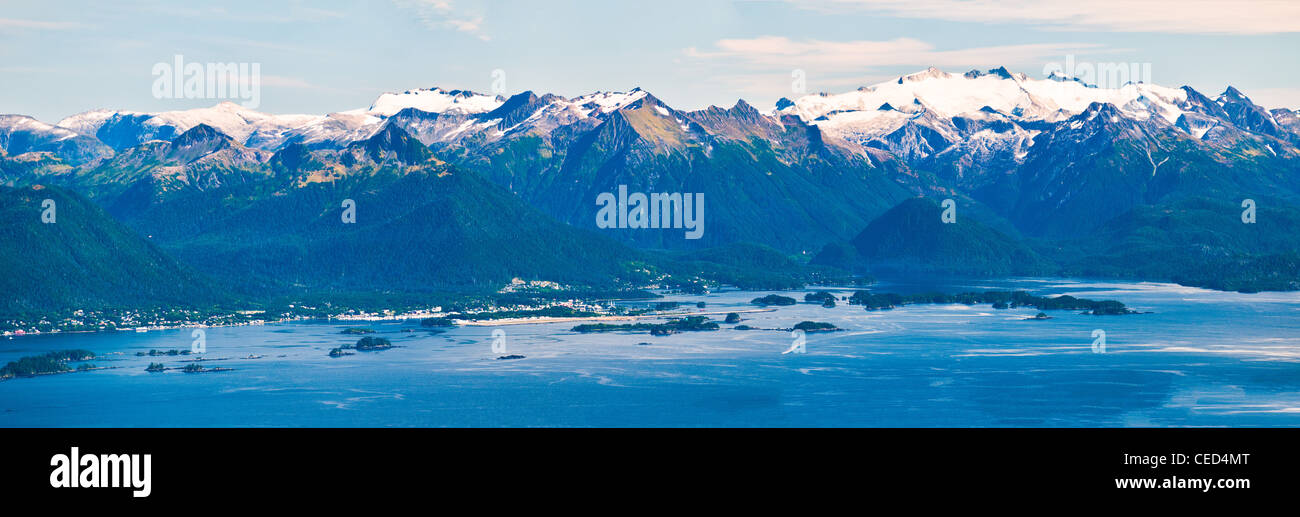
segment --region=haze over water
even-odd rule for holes
[[[151,361],[179,368],[186,356],[136,357],[138,351],[190,348],[190,329],[34,336],[0,341],[0,363],[57,349],[85,348],[101,356],[92,363],[121,368],[0,381],[0,426],[1300,426],[1300,293],[1226,293],[1164,284],[1024,279],[951,283],[941,287],[885,282],[869,287],[875,292],[954,291],[1023,289],[1039,295],[1069,294],[1095,299],[1116,299],[1149,315],[1091,316],[1072,311],[1048,311],[1050,321],[1026,321],[1037,309],[994,310],[987,305],[914,305],[874,313],[843,303],[832,309],[805,303],[742,316],[745,326],[786,329],[803,320],[830,322],[846,331],[807,334],[806,354],[782,354],[794,342],[790,332],[769,330],[690,332],[661,337],[640,333],[576,334],[571,323],[455,327],[437,335],[408,322],[307,322],[206,329],[207,358],[232,358],[200,364],[236,371],[193,374],[143,371]],[[707,302],[706,312],[755,309],[748,301],[771,292],[728,292],[670,297],[694,313],[697,300]],[[399,348],[328,358],[329,349],[357,341],[340,330],[360,326],[373,328]],[[506,330],[506,352],[526,358],[501,361],[492,349],[492,329]],[[1093,329],[1106,331],[1106,353],[1093,353]],[[778,293],[799,299],[810,290]],[[852,289],[829,289],[843,297]]]

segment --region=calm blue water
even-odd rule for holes
[[[947,290],[1023,288],[1032,292],[1116,299],[1153,314],[1099,317],[1056,310],[1049,321],[1024,321],[1034,310],[993,310],[987,306],[923,305],[873,313],[846,304],[832,309],[803,304],[745,316],[744,325],[787,328],[802,320],[828,321],[848,331],[807,335],[806,354],[782,354],[794,341],[788,332],[723,330],[658,337],[641,334],[574,334],[571,323],[456,328],[440,335],[421,330],[416,323],[301,323],[207,329],[208,358],[266,357],[202,363],[237,370],[219,373],[144,372],[146,364],[160,359],[133,355],[149,349],[190,348],[190,330],[37,336],[0,340],[0,362],[55,349],[84,348],[105,356],[94,363],[121,368],[0,382],[0,426],[1300,426],[1300,293],[1224,293],[1167,285],[1030,279],[950,285]],[[349,326],[370,326],[401,348],[337,358],[327,358],[327,350],[357,340],[338,331]],[[766,292],[730,292],[668,299],[708,302],[707,311],[751,309],[747,301]],[[492,329],[505,329],[507,353],[527,356],[521,360],[494,360]],[[1107,353],[1092,353],[1094,328],[1106,331]],[[883,284],[874,291],[907,291],[919,286]],[[179,368],[181,356],[160,360]]]

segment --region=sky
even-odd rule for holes
[[[840,93],[932,67],[955,73],[1001,66],[1039,78],[1050,63],[1138,64],[1148,82],[1169,86],[1189,85],[1213,98],[1231,84],[1263,106],[1300,108],[1300,71],[1294,56],[1300,45],[1300,1],[1034,0],[469,0],[225,1],[221,2],[0,0],[0,112],[29,115],[50,122],[90,109],[160,111],[212,106],[218,100],[157,95],[155,65],[172,62],[257,64],[260,72],[258,110],[273,113],[325,113],[367,107],[380,93],[436,86],[508,95],[528,90],[565,96],[643,88],[680,110],[731,105],[741,98],[763,110],[799,91]]]

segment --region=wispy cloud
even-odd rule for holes
[[[423,25],[433,29],[449,29],[470,34],[484,41],[491,39],[482,29],[483,15],[475,10],[458,7],[450,0],[393,0],[395,5],[401,8],[412,10]]]
[[[1245,91],[1254,103],[1270,108],[1285,108],[1295,110],[1300,110],[1300,88],[1246,88]]]
[[[272,23],[276,24],[291,23],[318,22],[343,19],[347,16],[341,12],[305,6],[296,3],[260,11],[240,10],[231,10],[219,5],[192,6],[167,4],[151,4],[146,8],[152,12],[174,17],[203,19],[209,21],[217,20],[250,23]]]
[[[308,81],[298,77],[293,77],[273,75],[261,75],[259,79],[262,86],[270,87],[283,88],[290,91],[312,90],[330,92],[342,92],[349,93],[359,91],[369,93],[373,93],[373,89],[353,88],[348,88],[328,86]]]
[[[839,41],[808,39],[795,40],[781,36],[762,36],[748,39],[723,39],[704,49],[692,47],[684,50],[684,65],[697,67],[703,82],[746,95],[775,97],[791,94],[792,73],[803,72],[810,90],[839,91],[889,80],[903,73],[918,71],[933,66],[960,73],[972,69],[1002,66],[1034,76],[1038,76],[1047,62],[1059,62],[1068,54],[1094,54],[1118,51],[1099,44],[1087,43],[1042,43],[950,49],[939,49],[930,43],[915,38],[901,38],[877,41],[869,40]]]
[[[84,28],[87,26],[77,22],[47,21],[20,19],[0,18],[0,29],[18,29],[41,30],[71,30]]]
[[[730,62],[753,70],[798,69],[829,72],[857,71],[862,72],[893,66],[912,66],[965,67],[983,65],[1007,65],[1048,62],[1061,59],[1063,55],[1084,52],[1095,52],[1102,49],[1102,45],[1086,43],[1048,43],[993,46],[959,49],[939,50],[929,43],[911,38],[901,38],[880,41],[862,40],[851,41],[805,40],[794,40],[781,36],[764,36],[750,39],[724,39],[716,42],[713,49],[701,50],[693,47],[685,50],[686,56],[697,59]]]
[[[330,51],[305,45],[280,43],[273,41],[265,41],[254,39],[221,36],[219,37],[212,37],[198,38],[202,41],[228,47],[238,46],[253,49],[274,51],[302,55],[328,55]]]
[[[969,22],[1002,23],[1026,23],[1054,29],[1135,32],[1224,34],[1267,34],[1300,32],[1300,3],[1293,0],[1238,0],[1231,2],[1216,0],[892,0],[785,0],[807,8],[834,12],[848,9],[871,11],[898,17]]]

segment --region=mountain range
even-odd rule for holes
[[[5,272],[3,284],[6,295],[0,314],[48,315],[50,310],[67,308],[150,307],[218,303],[226,300],[220,288],[192,268],[182,264],[155,244],[113,219],[94,203],[63,188],[34,185],[25,187],[0,187],[0,217],[5,223],[0,229],[5,251],[0,254],[0,264]],[[42,222],[42,213],[48,205],[54,209],[51,223]]]
[[[1002,68],[956,74],[931,69],[845,93],[804,95],[761,110],[741,100],[730,108],[676,109],[643,89],[569,97],[523,92],[508,97],[434,88],[382,94],[369,107],[323,115],[270,115],[225,102],[210,108],[156,113],[94,110],[50,124],[20,115],[0,115],[0,185],[16,188],[47,186],[84,198],[188,267],[251,293],[294,286],[397,289],[499,284],[516,277],[611,285],[653,281],[702,257],[737,257],[737,249],[854,271],[915,271],[969,274],[1088,274],[1182,281],[1224,289],[1300,289],[1295,271],[1269,271],[1292,263],[1299,249],[1293,225],[1300,200],[1300,112],[1263,108],[1232,87],[1212,98],[1193,89],[1131,83],[1119,88],[1100,88],[1057,75],[1038,80]],[[703,194],[705,232],[696,241],[676,229],[600,229],[596,223],[596,197],[625,187],[630,192]],[[939,223],[939,199],[953,199],[959,215],[956,226]],[[343,199],[355,202],[357,224],[338,223]],[[1257,201],[1258,225],[1241,223],[1245,199]],[[1154,266],[1142,260],[1169,253],[1185,258]],[[773,264],[769,257],[749,264],[755,272]],[[979,248],[956,262],[949,254]]]

